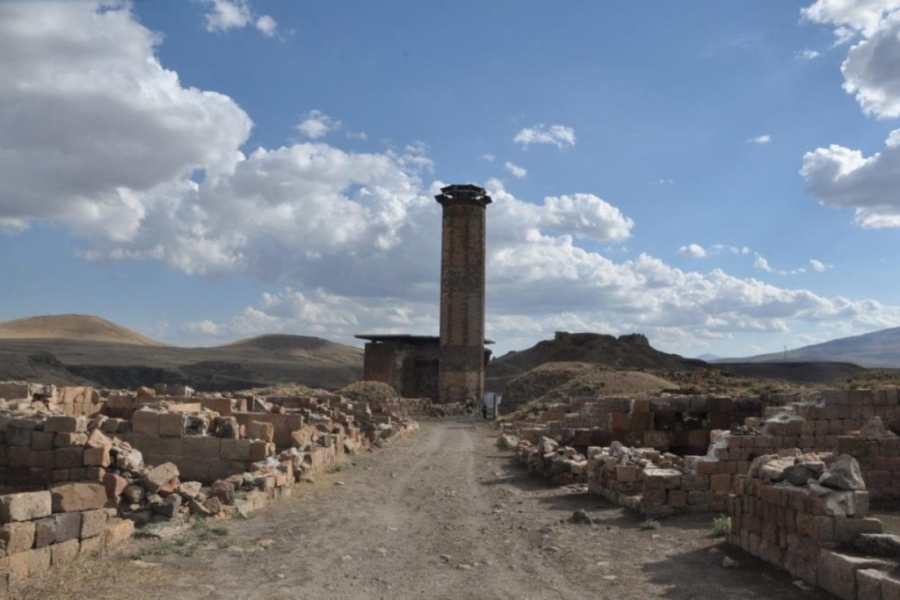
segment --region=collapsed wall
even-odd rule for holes
[[[102,394],[91,388],[60,388],[0,382],[0,389],[7,397],[0,397],[0,596],[29,576],[81,554],[92,555],[129,536],[135,524],[182,522],[187,518],[247,515],[291,493],[291,486],[329,469],[349,455],[385,444],[386,440],[417,427],[411,417],[429,413],[428,400],[394,398],[355,402],[336,394],[315,390],[304,396],[274,396],[199,394],[183,386],[160,385],[131,392]]]
[[[605,407],[629,408],[629,412],[606,411],[606,421],[586,430],[563,427],[581,419],[585,411],[596,411],[587,404],[578,412],[569,412],[566,419],[554,418],[565,410],[554,406],[550,416],[504,426],[504,434],[515,442],[508,442],[531,468],[558,481],[584,481],[594,493],[646,515],[655,517],[686,512],[722,511],[737,476],[746,473],[755,457],[795,448],[803,452],[839,451],[857,459],[873,499],[900,499],[900,439],[884,425],[900,418],[897,389],[877,390],[831,390],[804,396],[797,394],[728,402],[724,397],[692,398],[693,404],[680,397],[612,399],[597,402]],[[678,424],[677,430],[642,429],[631,436],[649,442],[631,447],[617,439],[607,444],[581,445],[610,433],[610,437],[628,438],[621,434],[612,435],[624,423],[652,424]],[[671,441],[684,434],[702,433],[709,443],[699,454],[676,454]],[[712,427],[743,416],[742,423],[732,423],[726,432]],[[547,453],[544,437],[555,443],[555,455]],[[586,454],[586,464],[577,461],[579,449]],[[662,409],[665,401],[674,401],[674,409]],[[706,413],[691,413],[691,406],[706,409]],[[706,414],[703,419],[694,419],[693,414]],[[695,424],[703,429],[684,429]]]
[[[728,513],[732,520],[728,541],[768,563],[845,600],[886,600],[900,597],[900,579],[895,575],[898,564],[896,557],[900,550],[900,537],[884,534],[880,520],[868,517],[869,499],[857,462],[847,454],[803,454],[794,450],[756,458],[746,475],[739,476],[734,492],[728,498]]]
[[[556,482],[585,481],[590,491],[620,505],[650,517],[697,512],[728,512],[731,519],[729,542],[807,582],[847,600],[894,600],[900,597],[900,581],[897,577],[900,536],[883,535],[881,521],[867,517],[870,499],[900,499],[900,438],[894,432],[900,418],[900,402],[896,388],[877,390],[832,390],[805,396],[779,396],[780,406],[762,406],[761,415],[747,417],[728,431],[708,430],[710,445],[704,454],[680,456],[657,447],[630,447],[618,441],[586,448],[586,458],[573,447],[545,435],[559,428],[559,420],[535,420],[526,427],[506,427],[499,440],[513,449],[529,467]],[[604,431],[614,431],[613,421],[645,423],[645,402],[632,399],[628,417],[610,414]],[[597,439],[597,432],[563,431],[562,435],[575,447],[578,440]],[[653,438],[645,428],[641,435],[644,442]],[[543,433],[536,444],[530,440]]]

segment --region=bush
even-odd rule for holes
[[[639,524],[638,528],[641,530],[654,530],[659,529],[660,525],[659,521],[652,519],[647,519],[647,520]]]
[[[716,537],[723,537],[727,535],[731,532],[731,518],[727,515],[723,514],[718,517],[713,519],[712,529],[713,527],[713,535]]]

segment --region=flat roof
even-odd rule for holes
[[[440,343],[440,336],[430,336],[407,334],[356,334],[354,338],[367,340],[375,342],[388,341],[403,341],[422,344],[427,343]],[[483,344],[487,345],[496,343],[493,340],[485,339]]]

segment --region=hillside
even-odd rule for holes
[[[87,384],[113,388],[129,388],[161,382],[186,384],[200,390],[228,390],[264,387],[280,383],[300,383],[312,387],[336,389],[360,380],[362,372],[362,350],[319,338],[295,335],[268,335],[210,348],[183,348],[157,343],[129,330],[99,318],[69,315],[62,317],[40,317],[0,323],[0,374],[0,380],[21,379],[62,385]]]
[[[900,368],[900,328],[891,328],[863,335],[841,338],[822,343],[787,351],[786,356],[784,352],[780,352],[739,359],[725,359],[715,362],[796,362],[823,361],[852,363],[868,368]]]
[[[165,345],[145,337],[133,331],[98,317],[87,315],[66,314],[60,315],[38,316],[13,320],[0,323],[0,340],[13,339],[59,339],[147,346],[163,346]]]
[[[553,340],[545,340],[526,350],[509,353],[494,360],[488,366],[486,377],[486,390],[501,392],[512,379],[546,363],[591,363],[614,369],[687,370],[699,369],[708,366],[702,360],[684,358],[678,355],[661,352],[651,347],[646,337],[638,334],[615,336],[592,333],[572,333],[558,332]]]

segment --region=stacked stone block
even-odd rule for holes
[[[19,487],[45,487],[54,483],[73,481],[99,481],[109,463],[109,441],[105,436],[87,433],[87,420],[82,416],[61,415],[20,417],[0,415],[0,439],[4,442],[0,447],[0,485]]]
[[[780,458],[775,455],[761,457],[755,461],[747,476],[739,476],[734,493],[729,496],[728,507],[732,527],[729,542],[794,576],[846,600],[877,600],[900,597],[900,582],[877,569],[891,570],[894,564],[879,558],[844,555],[837,550],[862,535],[881,534],[882,522],[868,517],[869,496],[860,477],[857,463],[848,455],[801,455],[795,450],[792,457],[785,451]]]
[[[0,495],[0,597],[7,597],[11,589],[17,587],[29,576],[43,573],[51,567],[68,563],[80,555],[97,555],[105,548],[127,539],[133,531],[133,522],[115,517],[116,511],[105,508],[107,499],[104,487],[98,484],[61,484],[46,491],[16,493]]]

